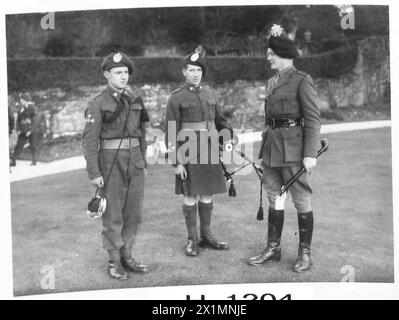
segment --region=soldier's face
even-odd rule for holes
[[[113,89],[120,90],[124,89],[128,83],[129,75],[128,67],[124,66],[122,67],[116,67],[104,72],[104,75],[108,81],[108,83]]]
[[[198,66],[188,64],[183,70],[183,75],[185,76],[186,82],[195,86],[197,86],[200,84],[202,77],[202,68]]]
[[[268,48],[267,55],[267,60],[269,63],[271,68],[280,70],[281,69],[284,67],[284,63],[283,58],[279,57],[277,54],[276,55],[272,49]]]

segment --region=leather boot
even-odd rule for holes
[[[199,251],[198,244],[198,240],[196,239],[188,239],[188,243],[186,249],[186,255],[189,256],[198,256]]]
[[[198,202],[198,208],[200,220],[200,229],[201,237],[199,243],[199,247],[210,248],[217,250],[228,250],[229,247],[227,243],[218,241],[212,236],[210,228],[213,205],[212,203],[206,203]]]
[[[113,278],[120,280],[126,280],[128,279],[128,275],[121,265],[120,262],[120,255],[118,250],[109,250],[108,253],[109,253],[108,270],[108,274]]]
[[[298,256],[294,268],[294,272],[300,273],[309,270],[313,263],[313,259],[310,248],[312,238],[313,230],[313,212],[311,211],[306,213],[298,213],[299,238],[299,243]]]
[[[282,231],[284,220],[284,210],[275,210],[270,208],[268,216],[268,239],[266,248],[258,255],[255,256],[248,259],[247,263],[251,265],[257,265],[262,264],[268,262],[276,262],[280,261],[281,257],[281,252],[280,243]]]
[[[198,248],[198,242],[197,238],[198,238],[197,232],[196,221],[197,209],[197,205],[195,204],[191,206],[184,204],[183,207],[183,214],[185,218],[186,225],[188,236],[188,243],[186,249],[186,255],[189,256],[197,256],[199,251]]]
[[[125,270],[129,272],[142,273],[147,273],[149,272],[148,268],[145,264],[138,262],[134,259],[131,256],[132,248],[128,248],[122,247],[120,251],[121,255],[120,261],[122,266]]]

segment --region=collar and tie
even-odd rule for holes
[[[186,88],[190,91],[195,93],[199,93],[202,88],[202,85],[196,86],[191,85],[187,83],[186,84]]]
[[[290,66],[276,72],[274,80],[272,83],[272,87],[271,89],[275,88],[279,83],[284,82],[287,78],[288,80],[290,73],[291,75],[291,71],[296,70],[295,68],[296,67]]]
[[[280,79],[281,78],[279,73],[277,72],[275,76],[274,83],[273,81],[272,88],[276,87]]]
[[[117,101],[119,102],[121,98],[123,98],[129,102],[131,102],[132,98],[129,93],[126,89],[124,89],[120,92],[115,90],[109,86],[108,85],[106,91]]]

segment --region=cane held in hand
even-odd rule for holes
[[[279,196],[282,196],[299,177],[299,176],[303,174],[305,170],[305,167],[302,167],[287,183],[287,184],[283,186],[279,194]],[[327,151],[329,146],[328,144],[328,140],[325,138],[324,137],[321,141],[321,148],[318,150],[316,158],[317,158],[326,151]]]

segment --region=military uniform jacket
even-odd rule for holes
[[[292,67],[285,71],[276,85],[273,85],[277,76],[274,76],[267,81],[266,87],[265,110],[265,117],[287,118],[291,119],[302,118],[302,126],[273,128],[267,125],[262,135],[262,142],[259,157],[263,159],[264,164],[271,167],[283,167],[300,165],[304,157],[316,157],[320,144],[320,113],[318,108],[319,102],[318,96],[313,81],[309,75]]]
[[[233,135],[232,129],[227,126],[227,121],[220,111],[220,104],[215,91],[209,87],[202,85],[196,88],[187,84],[182,87],[174,91],[168,100],[166,111],[166,146],[173,149],[177,147],[175,143],[177,137],[169,137],[169,126],[168,122],[174,122],[176,125],[176,134],[178,134],[181,129],[181,122],[193,122],[214,121],[218,132],[225,128],[229,136],[223,137],[224,141],[231,139],[232,133]]]
[[[90,180],[102,176],[99,167],[99,139],[139,138],[144,162],[146,163],[145,158],[146,147],[145,136],[145,122],[149,121],[143,102],[141,97],[135,98],[126,90],[121,93],[114,90],[108,86],[100,95],[89,101],[85,113],[85,124],[82,136],[82,141],[83,153],[87,163],[87,167],[88,175]]]
[[[27,132],[35,133],[39,132],[39,117],[37,107],[30,105],[27,106],[23,106],[21,110],[18,112],[17,119],[17,124],[16,128],[18,132],[25,133],[29,133]]]
[[[167,133],[166,142],[171,142],[170,148],[178,146],[185,142],[180,142],[176,143],[176,137],[169,137],[169,125],[176,125],[176,135],[182,130],[182,123],[208,122],[211,121],[213,127],[209,132],[212,139],[203,141],[197,138],[202,134],[196,130],[197,148],[194,154],[190,153],[186,154],[188,162],[185,166],[187,173],[187,184],[185,189],[184,184],[180,178],[176,175],[175,188],[175,194],[188,194],[192,196],[199,195],[211,195],[226,192],[225,180],[219,158],[219,146],[220,140],[218,136],[222,137],[223,141],[231,139],[232,133],[232,129],[228,128],[226,120],[220,112],[220,105],[215,91],[206,86],[200,86],[196,88],[187,84],[185,86],[173,92],[168,101],[166,113]],[[208,153],[207,163],[201,162],[201,157],[205,155],[206,148]],[[180,162],[177,156],[176,162]]]

